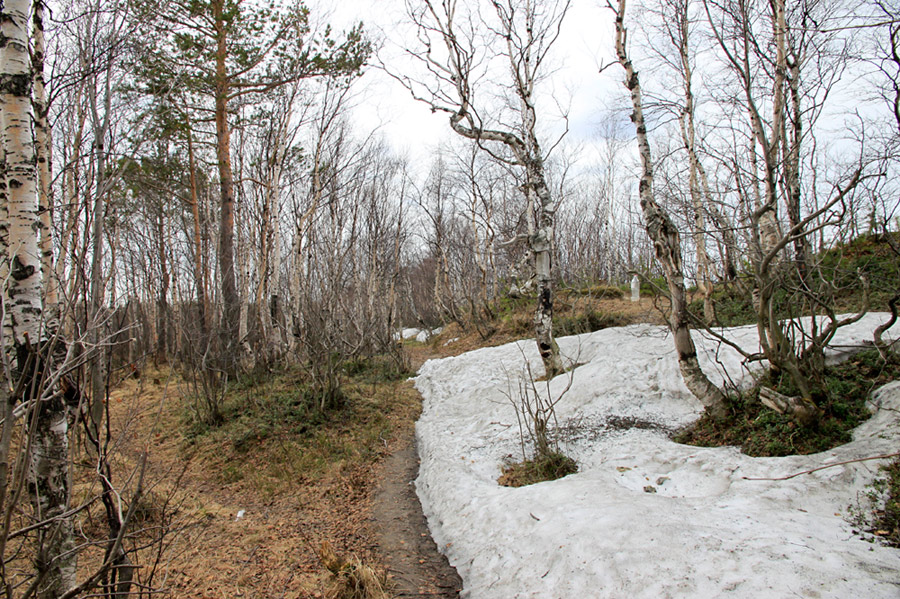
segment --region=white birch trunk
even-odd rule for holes
[[[275,147],[270,158],[265,194],[261,240],[261,253],[259,269],[260,277],[256,292],[256,300],[261,341],[260,345],[263,349],[263,355],[269,356],[275,348],[274,325],[271,311],[273,291],[278,289],[278,278],[281,262],[279,232],[280,213],[279,204],[282,168],[285,152],[285,140],[288,115],[287,114],[276,132]]]
[[[9,227],[7,181],[7,172],[5,143],[0,143],[0,297],[2,312],[0,316],[0,350],[4,349],[13,337],[7,302],[7,283],[9,276]],[[5,96],[0,93],[0,115],[5,112]],[[1,115],[0,117],[0,136],[2,136],[2,130],[4,123]]]
[[[290,275],[287,317],[288,338],[287,347],[289,355],[295,356],[298,349],[298,337],[302,324],[300,313],[300,296],[304,269],[303,254],[303,230],[298,226],[295,231],[291,251],[292,261]]]
[[[35,147],[38,171],[40,242],[42,277],[44,284],[44,304],[45,318],[53,331],[58,326],[59,310],[58,288],[59,282],[55,275],[53,256],[52,231],[52,192],[51,179],[52,152],[51,133],[47,116],[48,109],[44,79],[45,44],[43,19],[44,11],[44,4],[42,0],[36,0],[34,4],[33,25],[33,48],[32,57],[34,86],[32,103],[34,112]]]
[[[252,361],[253,352],[249,342],[249,311],[250,281],[249,250],[246,241],[242,239],[239,230],[237,239],[239,246],[238,253],[239,291],[238,338],[241,353],[238,359],[242,368],[248,366]]]
[[[9,310],[15,343],[23,345],[39,343],[42,310],[41,293],[41,263],[37,234],[38,212],[34,144],[32,136],[31,90],[31,66],[26,25],[31,2],[20,0],[4,2],[2,28],[5,44],[0,55],[0,77],[4,79],[2,122],[3,144],[6,156],[6,185],[7,195],[9,280],[8,285]]]
[[[521,129],[518,134],[509,130],[497,130],[484,128],[473,114],[470,64],[461,52],[453,31],[453,14],[456,4],[443,4],[447,21],[442,23],[433,4],[429,3],[427,8],[434,16],[449,53],[448,70],[455,88],[458,105],[451,111],[450,126],[457,134],[480,143],[487,142],[502,143],[515,157],[515,162],[525,170],[525,191],[529,207],[536,215],[535,229],[528,237],[528,247],[534,259],[538,298],[534,319],[536,342],[548,377],[552,377],[564,371],[552,328],[552,255],[554,239],[554,219],[555,205],[546,180],[542,151],[538,141],[534,88],[539,72],[540,64],[552,42],[540,32],[536,22],[536,8],[527,2],[523,10],[525,21],[522,31],[517,31],[513,8],[494,3],[507,48],[507,57],[514,81],[510,87],[519,102]]]
[[[703,299],[704,315],[705,321],[711,325],[715,317],[712,301],[713,286],[711,281],[709,259],[706,247],[706,222],[704,202],[700,187],[700,173],[702,169],[696,147],[695,123],[694,118],[695,114],[692,77],[693,71],[690,59],[687,2],[681,5],[681,13],[677,15],[679,26],[679,50],[682,72],[685,104],[680,120],[682,139],[689,156],[689,188],[694,216],[694,227],[693,236],[695,244],[697,264],[697,287]]]
[[[656,203],[653,192],[653,164],[642,105],[642,93],[638,75],[626,51],[626,34],[624,23],[626,0],[619,0],[616,18],[616,50],[619,61],[626,73],[625,85],[630,92],[633,106],[631,118],[635,126],[642,166],[642,175],[639,185],[640,203],[647,231],[653,243],[657,258],[663,267],[670,296],[671,310],[668,316],[669,326],[672,332],[681,372],[686,386],[711,414],[724,410],[724,397],[720,390],[706,377],[699,365],[695,346],[691,337],[686,308],[686,298],[681,254],[680,235],[666,212]]]
[[[30,0],[6,0],[0,9],[0,77],[2,84],[2,119],[0,131],[6,162],[5,181],[7,213],[9,225],[5,272],[9,274],[6,292],[13,339],[4,339],[4,344],[13,341],[18,359],[19,377],[33,378],[41,365],[42,289],[35,143],[32,134],[32,70],[27,25],[31,4]],[[55,519],[38,529],[34,560],[37,578],[36,596],[42,599],[56,598],[75,584],[76,558],[71,518],[54,519],[67,511],[69,497],[68,480],[68,436],[66,407],[60,398],[46,399],[38,388],[26,385],[35,396],[21,398],[36,400],[30,416],[37,421],[30,442],[30,471],[29,484],[37,523]]]

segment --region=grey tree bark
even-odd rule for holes
[[[631,95],[633,110],[631,119],[635,126],[642,169],[639,186],[640,202],[647,232],[653,242],[656,256],[664,270],[671,304],[667,320],[673,335],[680,369],[686,386],[711,414],[721,413],[724,409],[724,395],[708,378],[700,367],[695,346],[691,337],[681,253],[681,242],[679,232],[665,210],[656,202],[653,191],[653,163],[644,115],[640,81],[627,52],[627,32],[624,24],[626,5],[626,0],[619,0],[617,7],[610,6],[616,13],[616,51],[619,62],[626,74],[625,85]]]
[[[494,35],[497,43],[507,46],[503,53],[511,79],[507,88],[514,106],[517,122],[515,127],[492,127],[485,124],[475,97],[475,50],[462,39],[456,22],[458,3],[454,0],[438,4],[429,0],[421,7],[409,5],[408,10],[425,40],[432,35],[439,37],[447,51],[447,58],[438,60],[429,46],[418,56],[436,76],[437,87],[446,86],[439,91],[432,90],[431,98],[416,96],[436,110],[448,113],[451,127],[456,133],[475,142],[483,149],[497,156],[487,145],[501,145],[512,157],[506,161],[524,170],[522,190],[534,214],[534,229],[526,237],[529,250],[533,254],[538,297],[534,317],[536,343],[547,374],[550,378],[564,371],[553,332],[552,258],[556,204],[546,177],[545,155],[538,137],[535,87],[543,71],[542,67],[549,51],[559,34],[559,27],[571,3],[567,0],[539,7],[531,0],[492,0],[491,4],[497,17],[496,29],[488,23],[481,23],[483,31]],[[411,81],[400,78],[411,90],[415,87]],[[481,34],[468,32],[470,39]],[[473,15],[470,24],[480,18]]]

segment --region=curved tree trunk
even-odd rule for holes
[[[515,163],[524,169],[525,179],[524,189],[529,207],[536,215],[534,230],[528,232],[528,247],[534,259],[538,298],[534,316],[535,338],[547,377],[552,377],[564,372],[558,346],[554,338],[552,326],[553,303],[552,282],[552,256],[554,237],[555,204],[546,178],[543,152],[538,139],[535,85],[539,77],[539,66],[552,42],[539,31],[536,6],[528,2],[523,11],[524,25],[519,32],[514,9],[495,2],[494,7],[501,23],[501,30],[507,46],[506,54],[514,81],[509,87],[519,103],[518,112],[521,119],[521,128],[517,130],[496,130],[483,127],[473,112],[470,62],[460,49],[453,30],[453,7],[445,4],[446,21],[439,26],[450,56],[449,67],[453,74],[451,79],[455,87],[457,105],[450,112],[450,126],[457,134],[481,144],[487,142],[503,144],[515,158]],[[440,23],[436,10],[430,2],[428,8]]]
[[[671,311],[668,317],[668,323],[673,335],[680,368],[685,384],[711,414],[721,413],[724,409],[724,395],[705,375],[699,365],[695,346],[690,333],[681,254],[680,235],[665,210],[656,203],[653,192],[653,166],[646,126],[643,114],[641,85],[626,50],[624,19],[626,0],[619,0],[616,16],[616,50],[619,61],[626,73],[625,85],[631,94],[633,109],[631,119],[635,126],[642,166],[642,174],[639,185],[640,203],[647,231],[653,243],[656,255],[664,270],[671,302]]]

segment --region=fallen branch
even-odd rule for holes
[[[780,414],[787,414],[796,419],[802,424],[807,425],[817,420],[821,414],[816,405],[809,398],[795,397],[789,397],[767,387],[760,387],[759,392],[759,398],[761,403]]]
[[[766,481],[781,481],[791,479],[806,474],[810,474],[822,470],[833,467],[859,462],[874,460],[886,459],[900,456],[900,452],[897,453],[887,454],[849,460],[826,465],[782,477],[775,478],[757,477],[742,477],[743,480]]]

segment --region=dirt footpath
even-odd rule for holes
[[[414,433],[410,430],[405,430],[405,438],[399,448],[385,460],[382,481],[375,495],[373,514],[379,553],[393,587],[395,597],[416,597],[457,598],[463,585],[456,571],[439,552],[430,535],[413,483],[417,475],[419,462],[415,446]]]

